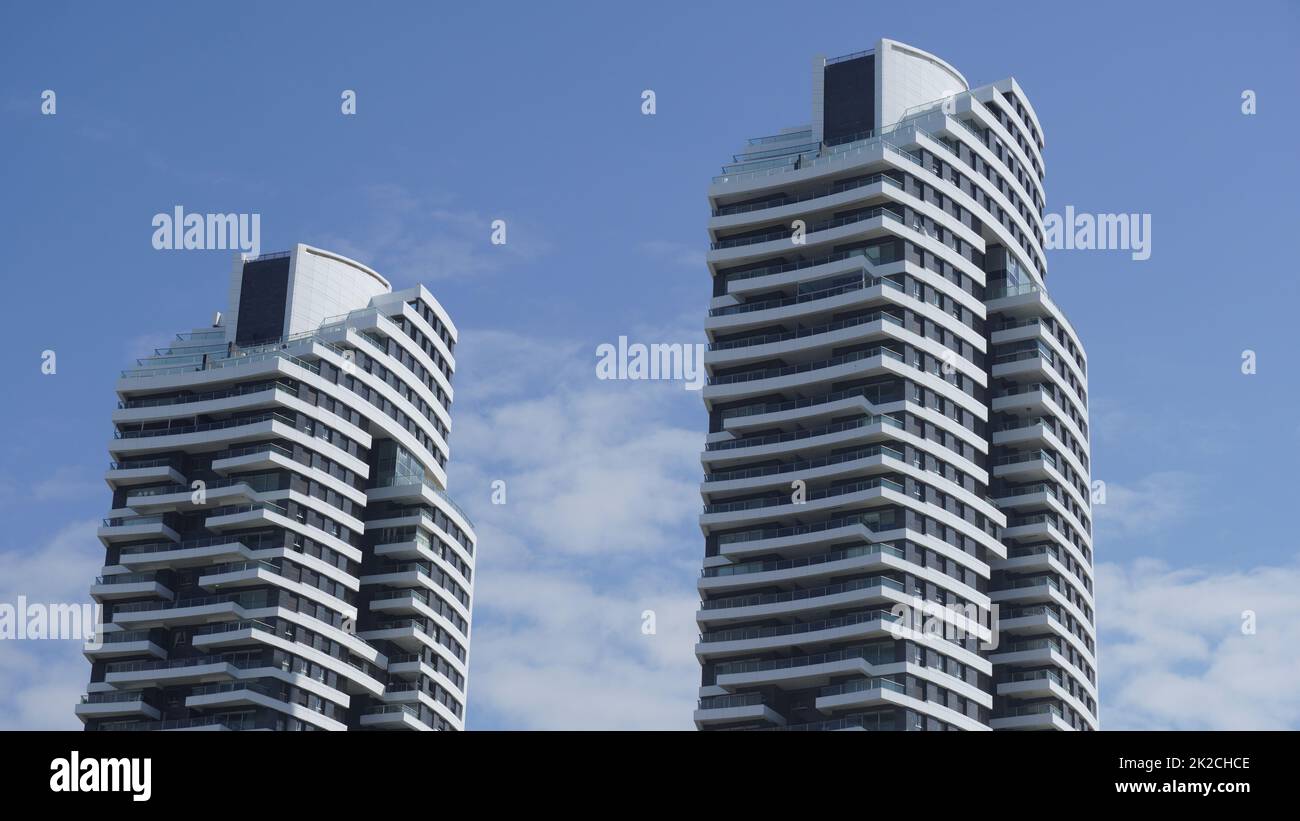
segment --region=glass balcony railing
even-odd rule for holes
[[[294,455],[291,449],[273,443],[258,443],[250,445],[241,446],[224,449],[213,454],[212,457],[213,461],[259,453],[277,453],[292,459]]]
[[[269,686],[258,682],[250,682],[239,681],[197,686],[188,691],[190,696],[199,696],[248,692],[256,693],[280,700],[283,694],[282,688]]]
[[[1054,703],[1040,703],[1012,708],[1003,712],[1002,717],[1015,717],[1039,715],[1053,715],[1063,718],[1063,713],[1060,707]]]
[[[895,526],[892,516],[888,518],[879,514],[862,514],[832,519],[822,523],[776,528],[766,528],[718,535],[718,545],[724,545],[790,537],[834,530],[846,527],[861,525],[872,531],[886,527],[891,528]]]
[[[887,217],[899,222],[904,222],[904,216],[898,209],[883,206],[866,209],[856,214],[818,222],[807,226],[805,238],[816,233],[878,218]],[[720,250],[780,240],[790,241],[793,233],[788,229],[782,229],[752,236],[723,239],[711,243],[711,249]]]
[[[129,631],[122,631],[106,632],[96,637],[104,644],[130,643],[151,640],[151,631],[147,630],[133,630]]]
[[[162,457],[158,458],[134,460],[116,460],[109,463],[109,470],[132,470],[159,467],[168,467],[179,468],[181,462],[175,457]]]
[[[773,148],[750,150],[733,156],[733,163],[728,164],[727,168],[741,168],[750,167],[767,160],[788,159],[789,155],[809,153],[815,151],[820,148],[820,142],[806,142]]]
[[[1056,389],[1054,386],[1044,383],[1035,382],[1021,385],[1013,385],[1004,389],[996,390],[994,394],[995,398],[1020,395],[1036,392],[1043,392],[1055,397]]]
[[[888,489],[900,493],[906,492],[901,483],[885,478],[877,478],[812,492],[805,497],[806,502],[847,495],[873,489]],[[703,513],[709,514],[744,511],[791,504],[797,504],[785,496],[749,500],[743,501],[704,505]]]
[[[473,527],[473,522],[463,508],[452,499],[446,491],[439,487],[426,476],[418,478],[413,477],[405,478],[393,476],[376,481],[374,487],[378,488],[407,485],[421,485],[427,488],[444,501],[465,519],[468,524]]]
[[[1044,615],[1064,625],[1061,615],[1056,607],[1045,605],[1033,605],[1035,606],[1004,608],[999,611],[999,619],[1003,621]]]
[[[250,354],[238,354],[228,357],[206,357],[203,361],[188,365],[157,367],[143,367],[121,371],[122,378],[132,379],[188,373],[232,367],[238,367],[278,359],[286,360],[313,373],[319,373],[319,365],[290,353],[286,350],[270,350],[265,352]]]
[[[236,731],[257,729],[258,723],[252,715],[229,716],[218,715],[174,720],[106,724],[99,727],[100,731],[127,731],[131,732],[148,731],[196,729],[202,727],[219,726]]]
[[[913,126],[900,127],[901,124],[879,130],[874,137],[852,141],[825,149],[819,157],[803,159],[797,166],[793,164],[793,158],[786,158],[786,161],[774,167],[720,174],[713,178],[713,183],[727,183],[760,178],[800,170],[827,166],[831,161],[842,160],[875,149],[880,149],[906,157],[917,165],[921,163],[916,153],[903,149],[901,145],[915,141],[915,134],[921,131]]]
[[[1019,558],[1038,555],[1048,555],[1059,560],[1061,557],[1061,551],[1054,545],[1034,545],[1030,546],[1018,546],[1009,548],[1007,554],[1009,559]]]
[[[794,197],[781,196],[759,202],[722,206],[714,210],[713,216],[720,217],[781,207],[831,196],[871,185],[883,183],[903,188],[903,183],[891,174],[872,174],[865,178],[816,189]]]
[[[880,286],[902,291],[904,286],[889,278],[872,276],[865,274],[859,279],[814,291],[801,293],[794,297],[765,300],[715,308],[709,311],[709,316],[720,316],[741,314],[783,307],[826,299],[843,294]]]
[[[992,360],[993,365],[1007,364],[1041,358],[1049,364],[1054,364],[1055,358],[1053,353],[1045,347],[1038,347],[1033,349],[1010,352],[997,355]]]
[[[888,576],[873,576],[837,584],[779,593],[745,595],[702,601],[701,609],[706,611],[801,601],[880,587],[901,592],[905,589],[903,583]]]
[[[864,692],[875,689],[889,690],[894,692],[906,693],[906,685],[888,677],[871,677],[862,679],[857,679],[841,684],[832,685],[820,688],[818,695],[822,697]]]
[[[1030,283],[1022,283],[1022,284],[992,288],[987,290],[985,296],[985,301],[991,301],[997,299],[1034,293],[1041,293],[1046,300],[1047,296],[1046,290],[1040,286]]]
[[[877,665],[896,662],[896,651],[892,639],[889,644],[881,646],[859,646],[826,653],[768,660],[725,662],[715,666],[716,675],[724,675],[776,671],[858,659]]]
[[[277,632],[275,625],[261,620],[241,620],[234,622],[227,622],[205,625],[195,628],[193,632],[194,636],[209,635],[218,635],[224,633],[246,630],[256,630],[273,634]]]
[[[253,492],[264,492],[285,489],[279,487],[279,476],[237,476],[228,478],[210,480],[205,483],[205,489],[209,491],[243,485]],[[192,494],[195,488],[185,484],[171,484],[162,486],[146,488],[133,488],[127,492],[128,498],[162,496],[180,494]]]
[[[1036,461],[1043,461],[1056,468],[1056,456],[1047,450],[1040,450],[1031,452],[1011,454],[997,458],[992,462],[996,466],[1015,464]]]
[[[1033,515],[1014,517],[1009,517],[1006,525],[1007,529],[1038,524],[1044,524],[1048,525],[1049,529],[1056,530],[1056,523],[1054,518],[1054,514],[1033,514]]]
[[[145,438],[212,431],[255,424],[268,421],[279,421],[291,427],[296,427],[296,419],[277,412],[272,412],[214,422],[157,429],[139,430],[114,430],[114,439],[128,439]]]
[[[149,515],[126,517],[116,517],[104,518],[102,521],[102,526],[110,528],[165,524],[164,514]]]
[[[792,732],[805,731],[831,731],[857,729],[869,731],[893,731],[896,727],[895,715],[891,711],[886,713],[851,715],[840,718],[816,722],[760,728],[764,731]]]
[[[781,412],[806,408],[850,398],[863,397],[876,404],[902,400],[902,394],[896,391],[879,387],[862,387],[829,393],[818,396],[776,403],[763,403],[720,411],[720,419],[725,420],[740,417]],[[897,426],[902,427],[902,422],[887,415],[881,415],[881,421],[890,420]]]
[[[700,698],[697,703],[700,710],[723,709],[761,705],[767,702],[763,693],[745,693],[740,694],[716,696]]]
[[[886,258],[885,245],[837,252],[808,260],[792,263],[773,264],[738,272],[726,274],[725,278],[728,283],[754,278],[796,271],[857,257],[864,257],[871,265],[879,265],[900,261],[895,257]]]
[[[703,568],[702,575],[706,578],[715,578],[744,575],[813,566],[865,556],[883,554],[901,558],[905,558],[905,550],[889,543],[873,543],[850,547],[842,550],[795,559],[750,562]]]
[[[826,334],[879,321],[903,327],[903,320],[885,311],[875,311],[864,315],[831,323],[803,328],[790,332],[778,333],[710,343],[707,350],[714,351],[730,350],[798,339]]]
[[[212,518],[254,512],[264,511],[278,514],[284,516],[288,515],[286,507],[271,502],[264,501],[243,505],[230,505],[204,511],[205,517]]]
[[[175,670],[198,666],[205,666],[225,663],[240,669],[248,669],[264,666],[268,666],[262,657],[261,652],[255,653],[240,653],[212,655],[170,660],[113,662],[106,665],[105,669],[106,673],[141,672]]]
[[[812,129],[803,129],[784,133],[747,139],[747,145],[763,145],[772,143],[807,139],[811,137]]]
[[[272,561],[262,560],[231,562],[202,568],[199,572],[199,578],[216,575],[254,570],[265,570],[277,575],[281,575],[281,566]]]
[[[987,329],[990,333],[1040,325],[1045,323],[1045,319],[1036,316],[1022,319],[1009,319],[990,324]]]
[[[362,715],[373,715],[406,714],[418,720],[421,720],[419,711],[415,708],[408,705],[378,705],[367,708],[362,711]]]
[[[905,458],[902,452],[888,446],[876,445],[857,449],[814,460],[804,460],[785,464],[738,470],[709,473],[703,478],[706,483],[763,477],[804,470],[809,470],[884,455],[901,461]]]
[[[144,691],[136,690],[134,691],[105,692],[83,695],[80,700],[82,704],[110,704],[140,702],[144,699]]]
[[[1008,681],[1013,682],[1038,681],[1049,681],[1060,686],[1064,686],[1062,676],[1053,670],[1035,670],[1033,671],[1013,671],[1008,677]]]
[[[1045,585],[1054,590],[1060,591],[1060,585],[1054,578],[1046,576],[1037,576],[1039,577],[1022,578],[1009,581],[1004,583],[997,588],[1003,590],[1020,589],[1044,586]]]
[[[823,360],[789,366],[751,371],[721,376],[713,376],[708,379],[708,385],[717,385],[734,384],[811,372],[859,361],[879,356],[904,362],[903,354],[883,346],[877,346],[869,349]]]
[[[996,492],[995,499],[1008,499],[1016,497],[1041,493],[1045,493],[1054,498],[1058,498],[1058,492],[1055,486],[1047,483],[1037,483],[1013,488],[1005,488]]]
[[[118,551],[121,556],[194,549],[218,545],[241,545],[251,550],[255,550],[286,546],[284,536],[231,535],[191,539],[178,542],[156,542],[124,546]]]
[[[102,576],[97,576],[94,583],[96,585],[114,585],[139,583],[159,581],[157,572],[142,572],[140,573],[130,573]]]
[[[133,602],[128,604],[116,605],[113,609],[114,614],[147,612],[194,608],[228,603],[245,608],[256,608],[274,606],[278,601],[278,596],[261,592],[226,594],[187,598],[170,601]]]
[[[274,381],[241,385],[231,389],[162,397],[141,397],[118,401],[118,409],[130,409],[188,404],[213,400],[258,394],[273,390],[280,390],[292,395],[296,395],[296,386],[282,381]]]
[[[1011,653],[1045,649],[1049,649],[1058,653],[1062,653],[1062,648],[1060,642],[1055,639],[1035,639],[1025,641],[1009,643],[999,648],[996,652],[1001,653]]]
[[[707,632],[700,635],[701,643],[725,642],[800,635],[878,621],[892,623],[900,621],[900,616],[888,610],[875,609],[865,612],[811,622],[762,628],[740,628]]]

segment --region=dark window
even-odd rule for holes
[[[874,54],[864,56],[827,65],[824,69],[823,139],[827,144],[849,141],[859,134],[864,136],[875,128],[875,100],[874,96],[875,76]]]
[[[242,345],[277,339],[284,335],[284,317],[287,295],[290,258],[286,256],[271,259],[246,262],[243,268],[237,319],[236,343]]]

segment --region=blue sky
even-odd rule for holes
[[[1046,135],[1048,209],[1152,214],[1152,258],[1135,263],[1126,252],[1052,251],[1047,285],[1088,346],[1095,474],[1110,491],[1095,517],[1103,727],[1300,726],[1300,566],[1293,522],[1299,440],[1295,255],[1300,11],[1290,3],[1179,4],[817,3],[815,11],[763,2],[631,4],[257,4],[6,4],[0,15],[0,239],[3,243],[5,430],[0,446],[0,598],[81,598],[102,557],[92,529],[110,502],[103,478],[116,372],[177,332],[204,325],[225,306],[229,253],[152,249],[152,215],[172,210],[261,213],[263,251],[308,241],[367,261],[400,287],[425,281],[461,327],[452,446],[452,492],[474,513],[481,535],[469,710],[470,728],[583,726],[687,727],[694,698],[694,581],[698,571],[698,455],[706,419],[698,396],[675,385],[595,381],[595,346],[624,334],[645,341],[698,341],[710,287],[703,261],[708,180],[744,139],[809,120],[811,57],[869,49],[883,35],[941,55],[977,85],[1014,75],[1032,99]],[[77,726],[70,709],[89,668],[70,645],[0,642],[0,727]],[[491,246],[488,224],[507,219],[508,244]],[[358,92],[357,116],[339,114],[341,90]],[[507,481],[507,505],[489,505],[489,482]],[[1240,635],[1243,609],[1259,612],[1259,633]],[[56,90],[57,115],[40,115],[41,90]],[[658,634],[641,635],[642,610],[657,611]],[[642,89],[657,92],[657,114],[640,114]],[[1241,374],[1242,350],[1257,352],[1258,374]],[[40,374],[44,349],[57,352],[58,374]],[[1242,90],[1257,93],[1258,114],[1241,114]]]

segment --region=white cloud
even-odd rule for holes
[[[1197,475],[1179,471],[1164,471],[1150,474],[1130,484],[1106,482],[1106,502],[1093,506],[1099,542],[1152,534],[1183,520],[1196,509],[1198,498],[1203,488],[1203,480]]]
[[[547,544],[550,552],[602,555],[627,551],[655,551],[672,542],[672,530],[698,512],[701,469],[697,458],[703,443],[702,430],[676,426],[666,421],[676,408],[699,408],[699,395],[671,382],[597,381],[594,349],[495,332],[462,370],[473,380],[485,373],[484,391],[493,401],[482,402],[477,381],[462,382],[453,434],[455,493],[467,486],[484,499],[493,480],[506,481],[508,505],[499,510],[512,533],[528,544]]]
[[[699,673],[693,653],[697,597],[694,586],[702,546],[698,530],[701,430],[673,424],[674,414],[703,414],[698,394],[673,383],[597,381],[594,346],[528,338],[504,332],[465,332],[454,436],[452,494],[472,509],[479,535],[474,633],[471,648],[470,725],[522,728],[689,728]],[[488,504],[493,479],[506,480],[507,505]],[[641,634],[641,613],[648,608],[656,612],[656,635]]]
[[[1101,718],[1104,729],[1295,729],[1300,726],[1300,632],[1300,564],[1263,566],[1244,571],[1177,570],[1154,560],[1140,560],[1128,565],[1102,564],[1096,573],[1100,635]],[[1244,636],[1242,629],[1244,611],[1255,612],[1257,633]]]
[[[498,562],[483,576],[478,595],[483,612],[477,613],[471,654],[470,718],[489,712],[499,725],[523,729],[688,729],[699,672],[694,656],[696,599],[688,586],[665,581],[626,581],[598,588],[581,577],[583,568],[576,561],[552,572],[526,568],[514,573]],[[655,634],[642,633],[642,613],[654,610]]]
[[[9,729],[79,729],[81,724],[72,711],[88,682],[91,668],[81,653],[80,640],[0,640],[0,692],[7,696],[0,704],[0,726]],[[29,602],[50,603],[89,603],[88,587],[102,565],[104,549],[95,536],[98,521],[88,520],[69,524],[55,533],[46,544],[34,549],[13,546],[0,553],[0,601],[16,606],[20,594]]]

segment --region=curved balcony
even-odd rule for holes
[[[905,588],[903,583],[891,577],[878,575],[866,578],[801,590],[743,595],[703,601],[696,620],[702,623],[716,623],[786,616],[801,612],[868,604],[874,601],[894,601],[887,591],[903,594]]]

